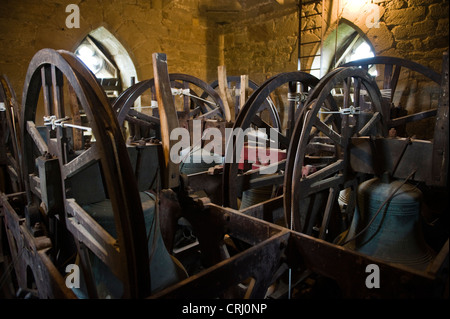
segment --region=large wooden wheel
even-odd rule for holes
[[[177,108],[178,119],[181,127],[188,128],[188,119],[223,119],[225,111],[223,103],[218,93],[205,82],[193,76],[185,74],[173,73],[169,75],[175,105]],[[114,111],[117,116],[119,123],[122,127],[126,121],[130,127],[131,140],[140,139],[142,134],[141,129],[152,130],[155,137],[160,138],[160,121],[157,106],[151,111],[141,108],[141,110],[134,109],[135,101],[145,93],[150,90],[152,101],[156,101],[155,84],[155,79],[149,79],[137,83],[126,90],[114,101],[113,106]]]
[[[284,183],[284,199],[285,219],[287,227],[309,235],[314,235],[323,239],[332,237],[339,233],[340,229],[333,229],[333,222],[338,222],[340,217],[336,212],[338,205],[339,191],[350,187],[354,190],[361,176],[352,170],[350,163],[350,138],[354,136],[386,136],[386,130],[383,121],[382,100],[380,91],[367,71],[354,67],[335,69],[320,80],[308,97],[298,119],[292,136],[287,159]],[[331,96],[335,102],[339,109],[332,110],[325,104]],[[332,95],[336,87],[344,88],[344,95],[340,98]],[[309,166],[313,169],[306,174],[304,168]],[[367,92],[369,97],[360,95],[363,90]],[[320,149],[315,148],[320,143]],[[361,113],[360,109],[366,110]]]
[[[137,186],[119,125],[106,96],[94,77],[71,52],[43,49],[35,54],[29,65],[23,91],[21,125],[22,134],[23,172],[27,195],[26,215],[29,229],[44,224],[53,244],[50,253],[54,263],[58,269],[65,266],[66,259],[74,261],[72,253],[78,252],[88,292],[91,297],[97,297],[89,264],[88,251],[100,259],[123,284],[123,297],[144,297],[150,293],[149,257],[143,212]],[[101,225],[102,221],[87,213],[81,206],[97,201],[95,193],[110,204],[111,212],[103,217],[113,225]],[[76,192],[81,188],[88,188],[82,197]],[[86,120],[81,122],[78,114],[85,114]],[[86,183],[84,178],[94,178],[93,182]]]
[[[1,142],[0,141],[1,152],[0,159],[2,167],[2,178],[1,189],[6,193],[16,193],[23,190],[21,167],[21,160],[20,137],[20,119],[20,109],[15,92],[11,85],[7,76],[2,74],[0,77],[0,101],[2,104],[2,108],[0,111],[0,120],[1,126],[0,130]]]
[[[283,132],[280,122],[278,122],[278,114],[274,112],[276,121],[261,118],[259,113],[264,106],[271,94],[276,90],[284,86],[288,86],[289,94],[295,92],[299,83],[303,88],[303,94],[308,94],[309,90],[317,84],[319,80],[313,76],[309,74],[301,72],[290,72],[280,74],[269,79],[252,94],[240,111],[233,126],[233,131],[238,129],[234,139],[232,136],[227,140],[223,173],[223,192],[224,206],[234,208],[238,208],[238,198],[241,198],[243,192],[251,188],[259,188],[268,186],[281,185],[283,182],[283,175],[285,164],[283,153],[285,153],[289,145],[290,135],[289,127]],[[264,150],[268,147],[272,148],[273,154],[277,154],[277,158],[265,163],[259,167],[247,166],[241,158],[245,158],[246,146],[242,147],[239,142],[245,140],[245,135],[250,132],[247,130],[252,128],[256,135],[263,128],[268,140],[262,145]],[[290,101],[290,106],[293,114],[303,107],[303,102],[300,98],[297,103]],[[265,170],[270,166],[276,165],[275,173],[265,174]],[[270,134],[275,134],[278,141],[277,146],[270,142]]]
[[[375,79],[382,93],[384,105],[384,111],[388,116],[385,121],[386,129],[396,129],[389,135],[400,137],[411,137],[423,140],[428,140],[433,144],[432,157],[432,164],[433,170],[427,180],[427,185],[438,186],[447,186],[448,166],[448,119],[446,115],[448,104],[446,94],[446,89],[448,85],[448,51],[443,54],[442,72],[439,73],[429,68],[412,61],[396,57],[382,56],[349,62],[344,66],[357,66],[367,69],[371,67],[376,67],[377,73]],[[406,105],[409,100],[414,102]]]
[[[241,91],[242,86],[246,84],[242,83],[242,77],[238,76],[226,76],[226,84],[232,98],[234,97],[234,113],[236,117],[239,113],[242,107],[241,103],[242,99],[240,95],[244,93],[246,94],[245,101],[259,88],[258,84],[250,79],[248,79],[247,87],[246,88],[246,92],[242,92]],[[278,112],[275,105],[270,96],[263,103],[258,111],[261,115],[265,110],[271,120],[277,127],[281,129],[281,125]],[[219,80],[215,80],[209,85],[216,90],[219,90]]]
[[[431,139],[433,132],[427,129],[432,119],[436,117],[439,92],[442,75],[434,70],[412,61],[401,58],[388,56],[378,56],[371,58],[363,59],[349,62],[343,65],[343,67],[358,66],[368,70],[376,69],[376,74],[374,78],[382,94],[384,111],[387,116],[385,120],[386,126],[390,129],[394,128],[396,136],[406,137],[415,135],[419,138],[424,139]]]

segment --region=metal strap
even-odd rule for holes
[[[69,123],[65,123],[65,121],[67,121],[71,119],[69,117],[65,117],[61,119],[57,119],[55,115],[51,115],[53,116],[45,116],[43,117],[44,121],[44,125],[49,126],[51,126],[52,131],[53,130],[58,126],[63,128],[66,127],[70,127],[88,131],[91,132],[92,130],[90,127],[82,126]]]

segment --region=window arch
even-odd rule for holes
[[[331,31],[323,42],[322,52],[321,55],[315,57],[312,63],[311,72],[314,75],[319,78],[326,74],[333,69],[347,62],[351,61],[375,56],[375,51],[372,45],[361,30],[345,19],[342,19],[339,24],[338,27]],[[376,75],[376,68],[370,68],[369,71],[372,75]]]
[[[137,82],[137,75],[135,67],[127,51],[119,41],[104,27],[99,27],[91,32],[80,42],[79,46],[75,49],[75,53],[95,75],[99,80],[107,95],[113,101],[121,92]]]

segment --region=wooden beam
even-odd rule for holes
[[[218,66],[218,79],[219,89],[220,95],[223,101],[225,110],[225,117],[227,122],[230,122],[235,120],[235,113],[233,100],[230,93],[228,89],[227,80],[226,67],[224,66]]]
[[[179,127],[177,112],[173,99],[170,82],[168,71],[167,60],[166,54],[162,53],[155,53],[152,55],[153,61],[154,75],[155,81],[156,95],[158,103],[158,108],[160,119],[162,142],[165,167],[164,168],[162,184],[162,188],[173,188],[179,185],[179,165],[170,160],[170,151],[172,147],[177,141],[170,140],[170,134],[174,128]]]

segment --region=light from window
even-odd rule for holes
[[[354,61],[373,57],[375,56],[371,48],[368,43],[364,41],[349,53],[345,58],[345,63],[352,61]],[[377,72],[376,67],[372,66],[373,67],[369,67],[369,74],[376,77],[377,76]]]
[[[367,58],[374,57],[374,55],[370,47],[367,43],[368,42],[363,42],[358,46],[345,58],[345,62],[353,61]]]
[[[96,74],[103,68],[104,60],[99,56],[97,54],[92,46],[85,44],[84,44],[79,47],[75,53],[86,65],[94,74]]]

